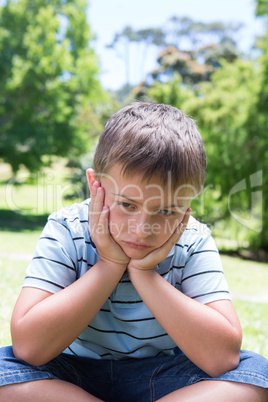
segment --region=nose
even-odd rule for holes
[[[138,237],[136,238],[142,239],[146,238],[152,234],[152,223],[151,218],[147,213],[143,212],[142,213],[137,215],[135,219],[131,219],[131,224],[130,228],[132,233]]]

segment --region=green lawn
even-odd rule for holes
[[[251,300],[258,299],[259,301],[264,300],[268,302],[268,263],[263,263],[231,257],[224,255],[221,256],[224,268],[225,275],[228,281],[231,292],[235,298],[243,298],[245,296],[247,300]]]
[[[226,278],[228,282],[234,305],[240,320],[243,330],[243,342],[242,347],[259,353],[268,358],[268,322],[267,318],[268,314],[268,264],[251,261],[247,261],[239,258],[229,257],[224,255],[222,258]]]
[[[9,345],[11,341],[9,327],[12,311],[21,287],[27,265],[30,261],[36,243],[49,213],[64,206],[70,205],[73,201],[66,202],[63,198],[66,187],[63,180],[65,174],[63,169],[57,168],[49,177],[50,171],[45,181],[38,180],[38,183],[13,186],[8,183],[10,173],[2,171],[0,166],[0,172],[3,181],[0,185],[0,275],[0,287],[1,300],[0,307],[0,346]],[[223,255],[222,259],[226,276],[233,298],[233,302],[241,322],[244,334],[243,343],[243,348],[252,350],[263,355],[268,358],[268,344],[267,340],[268,330],[268,264],[248,261]]]

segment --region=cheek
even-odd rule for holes
[[[157,226],[161,229],[158,232],[158,238],[160,242],[161,240],[163,244],[170,238],[175,231],[182,220],[183,218],[183,216],[179,217],[177,216],[176,218],[172,219],[163,219],[161,223]]]
[[[110,232],[113,238],[115,239],[119,238],[122,233],[126,231],[127,225],[127,221],[126,216],[119,212],[117,207],[112,207],[111,205],[110,209],[109,224]]]

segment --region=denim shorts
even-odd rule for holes
[[[140,359],[112,360],[97,360],[62,354],[45,365],[38,367],[32,366],[14,357],[12,347],[5,347],[0,349],[0,386],[44,379],[58,379],[70,382],[82,388],[89,393],[107,402],[149,402],[154,401],[176,390],[203,380],[223,380],[251,384],[261,387],[268,388],[268,360],[254,352],[241,351],[240,364],[236,369],[218,377],[212,378],[196,366],[183,354]]]

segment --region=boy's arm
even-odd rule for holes
[[[204,305],[190,298],[179,291],[153,270],[141,271],[129,268],[129,274],[132,282],[140,296],[151,312],[177,345],[191,361],[211,376],[217,376],[238,366],[241,342],[241,330],[239,322],[231,302],[227,300],[214,302]]]
[[[178,290],[157,273],[155,270],[156,263],[164,259],[174,243],[181,236],[182,232],[179,227],[177,238],[175,232],[171,237],[160,249],[154,251],[148,255],[142,260],[131,260],[128,266],[129,275],[132,282],[140,296],[151,312],[180,349],[199,367],[211,376],[217,376],[236,367],[239,362],[240,350],[242,335],[240,324],[234,309],[230,301],[226,300],[217,301],[204,305],[192,299]],[[185,216],[184,221],[184,228],[186,225],[189,217]]]
[[[75,282],[63,290],[55,294],[32,288],[23,288],[17,302],[12,316],[11,327],[13,348],[15,356],[24,360],[33,365],[40,366],[51,360],[65,350],[84,330],[100,309],[111,293],[123,274],[125,267],[99,260],[91,269]]]
[[[103,189],[98,192],[93,189],[92,196],[91,217],[90,221],[94,223],[94,227],[90,228],[93,240],[98,249],[100,241],[97,233],[101,233],[101,251],[100,260],[79,279],[56,294],[33,288],[23,288],[15,307],[11,322],[13,348],[15,356],[20,358],[33,365],[42,365],[58,355],[63,351],[81,334],[103,305],[123,275],[129,260],[120,248],[115,248],[111,240],[108,229],[108,210],[103,208],[104,193]]]

